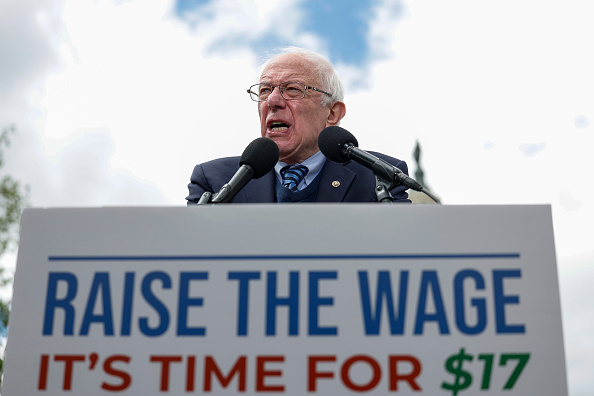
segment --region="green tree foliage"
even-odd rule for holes
[[[16,129],[13,125],[2,129],[0,136],[0,256],[4,254],[7,250],[13,248],[18,243],[18,227],[23,208],[27,205],[28,197],[28,189],[24,187],[17,181],[9,175],[4,174],[2,170],[5,160],[4,151],[10,144],[10,134],[15,133]],[[8,324],[9,314],[9,301],[0,301],[0,335],[5,337]],[[5,269],[0,267],[0,287],[6,286],[12,282],[12,278],[5,273]],[[2,371],[3,359],[0,357],[0,375]]]
[[[9,175],[2,175],[1,169],[4,164],[4,148],[10,146],[10,134],[15,132],[15,126],[3,128],[0,137],[0,235],[0,256],[9,248],[12,243],[16,242],[16,227],[20,220],[21,213],[26,204],[28,193],[21,188],[21,184]]]

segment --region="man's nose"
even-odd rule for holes
[[[285,100],[282,96],[280,91],[280,87],[275,87],[268,97],[267,101],[270,108],[278,108],[278,107],[282,108],[286,105],[286,101]]]

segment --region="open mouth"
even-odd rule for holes
[[[269,127],[270,131],[275,132],[281,132],[288,129],[289,127],[288,125],[282,122],[272,122]]]

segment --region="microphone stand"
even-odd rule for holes
[[[239,191],[253,178],[254,172],[253,167],[247,164],[242,164],[239,169],[231,179],[229,182],[222,186],[218,193],[204,192],[197,203],[198,205],[222,203],[227,203],[231,202]]]
[[[197,203],[197,205],[201,205],[210,204],[214,203],[212,199],[213,195],[213,194],[207,191],[205,192],[204,192]]]
[[[403,174],[394,172],[394,167],[390,164],[380,159],[372,164],[372,171],[374,172],[376,180],[376,185],[375,192],[379,203],[392,203],[394,199],[389,191],[394,188],[405,183],[400,182],[400,178]],[[420,191],[428,196],[436,203],[441,204],[439,200],[419,184],[414,182],[415,186],[414,190]]]
[[[225,203],[231,202],[235,195],[234,193],[231,197],[230,192],[231,187],[228,183],[221,188],[219,192],[214,194],[208,191],[204,192],[197,203],[199,205]]]
[[[392,165],[388,164],[383,161],[376,161],[372,167],[376,180],[376,185],[375,192],[379,203],[392,203],[394,199],[389,191],[401,184],[396,182],[396,180]]]

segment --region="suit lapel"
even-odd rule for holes
[[[274,181],[274,169],[260,178],[251,180],[240,192],[236,198],[235,202],[240,203],[250,202],[251,203],[266,203],[275,202]]]
[[[356,174],[345,166],[348,162],[344,164],[340,164],[336,162],[327,159],[324,165],[322,172],[321,179],[316,201],[319,202],[342,202],[347,191],[351,184],[352,184]]]
[[[352,161],[341,164],[327,159],[322,170],[321,178],[316,201],[319,202],[343,202],[347,191],[354,181],[356,174],[357,173],[347,167]],[[236,203],[243,203],[247,202],[254,203],[270,203],[275,202],[274,179],[274,169],[259,179],[253,179],[239,192],[235,200]]]

